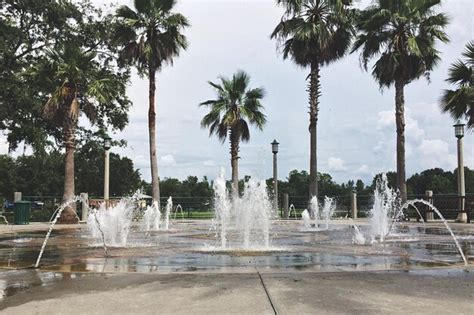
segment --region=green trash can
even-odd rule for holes
[[[31,206],[31,202],[27,201],[18,201],[20,202],[15,202],[14,207],[14,224],[17,225],[25,225],[29,224],[30,210]]]

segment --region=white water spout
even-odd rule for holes
[[[106,243],[108,246],[119,247],[126,247],[128,238],[130,232],[134,209],[134,203],[127,199],[122,199],[114,206],[106,208],[105,203],[100,205],[99,209],[93,209],[89,214],[87,222],[87,226],[93,238],[98,239],[102,239],[102,233]]]
[[[398,196],[398,192],[388,186],[388,181],[385,173],[377,179],[374,194],[374,204],[370,212],[370,216],[371,238],[374,243],[377,239],[381,242],[384,242],[385,237],[389,234],[392,224],[400,218],[400,200]]]
[[[171,211],[173,207],[173,204],[172,197],[169,197],[167,201],[165,213],[164,230],[169,230],[170,217]]]
[[[232,201],[226,188],[225,174],[221,170],[221,175],[214,181],[215,201],[214,200],[215,214],[214,226],[218,232],[220,239],[222,249],[231,248],[249,249],[262,248],[268,248],[270,244],[270,239],[269,235],[271,216],[271,203],[268,197],[265,181],[259,181],[252,178],[246,183],[242,197],[233,196]],[[233,239],[228,236],[231,231],[235,236]]]
[[[147,208],[143,216],[142,221],[140,225],[142,231],[157,231],[160,229],[161,219],[161,215],[160,211],[158,207],[158,204],[155,200],[152,205],[153,206],[147,206]]]

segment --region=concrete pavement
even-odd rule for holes
[[[166,275],[148,274],[82,274],[54,273],[56,278],[31,287],[3,299],[0,303],[0,313],[5,314],[192,314],[380,314],[472,314],[474,310],[474,269],[434,269],[425,271],[346,272],[324,273],[302,272],[259,272],[236,274],[170,274]],[[21,283],[18,277],[46,277],[32,270],[13,275],[19,271],[2,272],[0,279],[15,278],[15,283]]]

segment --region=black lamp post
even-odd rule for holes
[[[279,143],[275,140],[270,144],[272,145],[273,161],[273,184],[274,196],[274,200],[273,205],[274,203],[275,214],[278,215],[278,186],[277,165],[277,156]]]
[[[455,130],[455,135],[457,139],[457,147],[458,169],[458,193],[459,201],[458,210],[458,214],[456,222],[467,222],[468,218],[467,217],[467,213],[465,207],[465,187],[464,170],[463,149],[463,145],[464,129],[465,125],[459,121],[453,126]]]
[[[109,151],[111,147],[111,140],[112,140],[108,135],[104,135],[104,149],[105,153],[104,170],[104,199],[105,201],[109,199],[109,175],[110,171],[109,156]]]

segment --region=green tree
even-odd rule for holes
[[[64,155],[58,150],[50,151],[52,152],[30,155],[20,156],[15,160],[16,176],[16,190],[22,192],[24,196],[59,196],[64,186]]]
[[[474,62],[474,41],[470,41],[467,45],[464,54],[465,60],[458,60],[449,68],[449,76],[446,81],[457,86],[456,90],[445,90],[441,100],[441,107],[444,112],[449,112],[454,119],[459,119],[466,118],[467,122],[467,126],[469,129],[474,128],[474,74],[473,70]]]
[[[311,70],[308,76],[309,105],[310,159],[310,175],[309,192],[310,198],[318,195],[317,144],[317,126],[319,106],[321,93],[320,82],[320,68],[338,60],[345,55],[350,45],[353,32],[350,13],[347,5],[351,1],[327,0],[277,0],[278,4],[284,6],[285,13],[281,21],[276,27],[270,37],[276,38],[281,45],[284,59],[290,58],[298,65]]]
[[[446,171],[440,168],[435,168],[426,170],[419,173],[413,174],[407,181],[408,188],[416,195],[424,195],[426,190],[432,190],[436,194],[441,194],[456,193],[456,183],[454,175],[452,172]]]
[[[361,48],[361,58],[364,69],[367,70],[369,61],[379,56],[372,69],[372,74],[379,84],[381,88],[395,86],[395,112],[397,135],[397,185],[403,201],[407,199],[405,147],[405,113],[404,105],[405,101],[404,90],[406,85],[424,75],[429,79],[429,73],[436,65],[440,58],[439,53],[435,48],[435,41],[448,42],[448,38],[444,31],[448,21],[444,14],[435,12],[436,7],[440,4],[441,0],[402,0],[398,1],[386,0],[376,0],[375,3],[359,14],[357,28],[359,33],[353,47],[353,52]]]
[[[291,196],[297,196],[299,197],[304,196],[306,197],[308,193],[309,176],[307,172],[307,171],[302,170],[304,171],[299,172],[296,170],[292,170],[289,174],[288,179],[287,177],[288,185],[288,194]]]
[[[128,76],[116,71],[108,60],[102,61],[97,53],[83,47],[77,42],[70,41],[55,50],[49,51],[43,65],[40,65],[38,75],[50,81],[55,87],[44,107],[45,116],[55,124],[61,130],[62,138],[62,143],[65,149],[65,156],[64,161],[65,171],[63,201],[71,200],[75,194],[74,155],[76,147],[76,131],[79,117],[82,112],[91,123],[102,126],[104,119],[108,118],[113,127],[123,129],[127,121],[127,111],[130,103],[125,95]],[[72,223],[77,220],[71,208],[67,208],[61,217],[60,222],[67,223]]]
[[[17,178],[15,166],[15,162],[10,156],[6,155],[0,155],[0,200],[4,198],[8,200],[12,200],[14,192],[17,188],[16,180]]]
[[[220,77],[220,83],[208,82],[215,90],[217,94],[217,99],[203,102],[199,106],[206,106],[210,109],[209,113],[205,115],[201,121],[201,125],[204,129],[208,127],[210,137],[214,134],[223,142],[229,137],[231,159],[233,192],[238,195],[238,164],[240,145],[240,141],[247,142],[250,140],[250,133],[249,124],[253,125],[262,130],[266,122],[266,117],[262,111],[263,107],[261,101],[266,93],[263,88],[249,89],[250,78],[244,71],[238,71],[231,79]]]
[[[31,145],[36,153],[54,146],[54,142],[49,141],[48,137],[52,132],[51,126],[44,119],[41,114],[45,99],[45,92],[48,88],[44,80],[35,80],[29,75],[31,68],[39,62],[44,57],[46,49],[54,47],[76,28],[81,22],[82,12],[89,7],[85,2],[75,3],[68,1],[46,0],[39,1],[31,0],[2,0],[0,6],[0,81],[2,85],[0,92],[0,128],[7,136],[10,151],[16,149],[19,144]]]
[[[152,182],[152,195],[154,200],[159,203],[160,196],[158,170],[156,152],[156,123],[155,100],[156,85],[155,80],[156,72],[161,70],[165,63],[173,64],[173,58],[178,56],[181,49],[186,49],[188,45],[186,38],[181,32],[185,28],[189,26],[187,19],[181,14],[172,12],[177,0],[134,0],[135,11],[127,6],[122,6],[117,9],[116,15],[119,21],[115,31],[115,43],[123,48],[121,56],[123,60],[132,64],[136,67],[140,75],[147,76],[149,83],[149,103],[148,114],[150,159]]]

